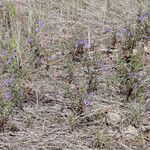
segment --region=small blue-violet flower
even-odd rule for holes
[[[122,27],[120,30],[121,33],[123,33],[127,32],[126,28]]]
[[[149,13],[145,13],[139,17],[140,22],[143,24],[144,23],[146,18],[149,17]]]
[[[106,63],[104,63],[101,59],[100,61],[100,69],[104,70],[102,71],[107,71],[108,69],[108,67]]]
[[[11,99],[13,95],[12,96],[12,91],[11,93],[10,91],[6,93],[3,98],[4,98],[4,101],[7,101]]]
[[[104,34],[108,33],[112,31],[112,29],[108,27],[105,27],[104,30],[103,34],[104,32]]]
[[[22,88],[19,92],[19,96],[21,97],[24,96],[24,92]]]
[[[5,79],[2,84],[3,87],[8,87],[10,85],[10,81],[7,79]]]
[[[89,92],[88,95],[88,97],[93,97],[94,95],[94,93],[93,92]]]
[[[2,51],[1,53],[4,58],[7,54],[7,51]]]
[[[137,77],[136,73],[133,73],[132,76],[135,80]]]
[[[84,103],[86,106],[91,106],[91,101],[87,99],[86,100],[85,98]]]
[[[139,80],[140,82],[143,78],[142,72],[139,72],[138,82]]]
[[[131,33],[129,31],[127,34],[128,37],[131,37]]]
[[[27,39],[27,43],[31,44],[33,41],[32,37],[30,35]]]
[[[8,64],[15,58],[16,54],[16,52],[14,52],[9,58],[7,62],[5,63]]]
[[[37,27],[35,29],[36,34],[37,33],[41,30]]]
[[[91,46],[89,42],[87,41],[89,40],[82,39],[80,40],[74,44],[74,47],[77,48],[80,46],[83,46],[83,48],[90,48]]]
[[[44,27],[45,23],[45,21],[44,20],[40,20],[39,23],[39,27]]]
[[[127,78],[128,80],[131,76],[131,74],[129,70],[127,74]]]

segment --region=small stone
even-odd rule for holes
[[[138,54],[138,50],[137,49],[133,49],[133,55],[137,55]]]
[[[126,128],[128,129],[126,129],[122,132],[125,139],[128,140],[134,140],[139,136],[139,132],[138,131],[134,126],[131,125]]]
[[[149,54],[150,52],[149,47],[145,46],[144,49],[145,52]]]
[[[147,45],[144,46],[144,51],[149,54],[150,54],[150,40]]]
[[[107,122],[112,125],[115,125],[121,121],[121,117],[119,113],[117,112],[108,112],[107,117]]]

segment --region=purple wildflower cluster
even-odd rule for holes
[[[130,79],[128,78],[138,79],[136,80],[141,81],[143,79],[143,75],[142,72],[134,73],[130,73],[132,72],[128,71],[127,78]]]
[[[115,31],[109,27],[105,27],[103,31],[104,34],[111,33],[117,38],[120,37],[121,34],[127,34],[128,37],[131,37],[131,33],[129,32],[128,31],[125,27],[121,27],[118,31]]]
[[[144,36],[141,38],[148,40],[150,40],[150,36]]]
[[[133,35],[129,30],[124,27],[122,27],[119,32],[120,33],[125,34],[128,38],[132,38],[133,41]]]
[[[121,27],[118,32],[114,32],[110,27],[105,27],[103,31],[104,34],[111,33],[115,33],[115,36],[118,37],[119,37],[120,34],[123,33],[121,34],[125,34],[128,36],[126,37],[132,38],[132,42],[134,40],[132,35],[131,32],[128,31],[125,27]],[[146,12],[140,16],[138,17],[140,18],[138,18],[141,23],[144,24],[147,19],[150,18],[150,13]]]
[[[40,20],[37,27],[36,27],[34,31],[37,33],[42,29],[40,28],[43,28],[45,24],[45,21],[44,20]],[[31,36],[30,35],[27,39],[27,43],[31,44],[32,42],[33,44],[33,37]]]
[[[10,83],[9,79],[5,79],[2,84],[3,87],[9,87]]]
[[[11,99],[13,95],[11,91],[7,91],[9,92],[6,92],[3,98],[4,101],[8,101],[11,100]]]
[[[9,101],[13,98],[14,94],[13,96],[13,91],[10,90],[6,92],[3,97],[3,101]],[[23,98],[24,94],[24,90],[22,89],[18,90],[17,89],[18,96],[17,98],[20,98],[18,99]],[[10,84],[8,81],[9,80],[5,80],[3,83],[3,86],[7,87],[6,86],[8,87]]]
[[[44,27],[45,23],[45,21],[44,20],[40,20],[37,27],[36,26],[35,31],[37,34],[40,30],[40,29]]]
[[[5,50],[0,50],[2,52],[0,52],[2,57],[7,59],[7,61],[5,63],[6,65],[10,63],[15,57],[17,53],[16,53],[15,49],[14,51],[9,57],[9,52]]]
[[[74,44],[75,49],[76,48],[77,48],[81,46],[84,46],[82,47],[87,49],[91,47],[90,42],[89,44],[88,40],[84,39],[82,39],[78,41]]]
[[[94,96],[94,94],[95,93],[92,92],[88,93],[86,100],[85,98],[84,101],[85,106],[91,106],[92,104],[92,100]]]

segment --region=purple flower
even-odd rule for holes
[[[40,58],[40,62],[42,63],[46,63],[45,62],[44,58]]]
[[[141,16],[140,15],[139,19],[142,24],[144,23],[145,19],[145,17]]]
[[[136,73],[132,73],[132,75],[129,71],[127,75],[128,79],[131,77],[134,79],[138,79],[136,80],[141,81],[143,79],[142,72]]]
[[[44,20],[40,20],[39,23],[39,27],[44,27],[45,23],[45,21]]]
[[[134,38],[133,36],[131,40],[134,41],[135,40],[135,36]]]
[[[95,93],[92,92],[88,93],[88,95],[89,97],[93,97],[95,95],[93,94]]]
[[[112,29],[108,27],[105,27],[104,30],[103,34],[104,32],[104,34],[108,33],[112,31]]]
[[[27,39],[27,41],[30,45],[33,41],[33,40],[31,36],[30,35]]]
[[[132,76],[135,80],[137,76],[136,73],[133,73]]]
[[[6,56],[7,55],[7,51],[3,51],[1,52],[2,56]]]
[[[123,26],[120,30],[121,34],[122,33],[128,32],[127,31]]]
[[[12,92],[8,92],[4,95],[3,99],[4,97],[4,101],[6,101],[10,100],[10,99],[12,96]]]
[[[40,30],[38,27],[36,27],[35,31],[37,34]]]
[[[108,68],[106,64],[107,63],[104,63],[101,59],[100,61],[100,68],[105,71],[109,70],[108,69]]]
[[[7,79],[5,79],[2,84],[2,86],[7,87],[10,85],[10,81]]]
[[[119,35],[119,32],[116,32],[116,37],[119,37],[120,33]]]
[[[86,106],[91,106],[91,101],[90,101],[86,99],[85,98],[84,103]]]
[[[9,64],[11,62],[11,58],[10,57],[6,63],[7,64]]]
[[[142,72],[139,72],[138,82],[139,80],[140,82],[143,78]]]
[[[74,47],[77,48],[80,46],[83,46],[83,48],[90,48],[91,47],[89,42],[87,41],[89,40],[82,39],[80,40],[74,44]]]
[[[84,48],[90,48],[90,44],[89,44],[88,40],[81,39],[79,42],[80,45],[83,45]]]
[[[136,79],[137,78],[137,74],[135,73],[131,73],[129,70],[127,74],[127,79],[131,78],[129,77]]]
[[[16,52],[14,52],[9,58],[7,62],[5,63],[8,64],[15,58],[16,54]]]
[[[90,92],[86,94],[88,95],[87,96],[85,100],[84,98],[84,104],[87,106],[91,106],[92,105],[92,101],[94,94],[94,92]]]
[[[139,17],[140,22],[143,24],[144,23],[146,18],[149,17],[149,13],[145,13]]]
[[[129,33],[128,31],[127,36],[130,37],[131,35],[130,31]]]
[[[22,97],[24,94],[24,92],[22,88],[19,92],[19,96]]]
[[[150,39],[150,36],[143,36],[143,39]]]
[[[127,74],[127,78],[128,80],[131,76],[131,74],[129,70]]]

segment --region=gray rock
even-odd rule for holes
[[[131,125],[129,126],[125,129],[122,131],[123,137],[127,140],[135,140],[139,135],[139,131],[133,126]]]
[[[121,117],[119,113],[117,112],[108,112],[107,117],[107,122],[112,125],[115,125],[121,121]]]

